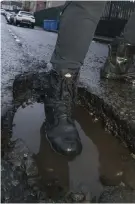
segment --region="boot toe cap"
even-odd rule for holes
[[[65,132],[61,133],[59,132],[56,136],[56,131],[55,133],[55,137],[50,137],[50,135],[48,135],[48,138],[50,142],[53,149],[60,154],[67,156],[75,156],[81,153],[82,149],[82,146],[81,141],[78,134],[78,131],[77,130],[75,131],[68,133],[70,132]]]
[[[82,145],[80,140],[78,139],[73,138],[71,137],[72,138],[67,137],[67,138],[58,137],[56,138],[55,138],[52,144],[53,148],[59,153],[66,156],[75,156],[81,153],[82,149]]]
[[[62,155],[69,156],[76,156],[81,153],[82,149],[82,145],[81,140],[79,136],[78,129],[77,131],[76,127],[74,123],[70,123],[66,120],[64,118],[60,124],[56,127],[47,132],[47,137],[53,149],[58,153]]]

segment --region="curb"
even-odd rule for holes
[[[12,29],[8,29],[9,32],[13,37],[19,46],[22,46],[22,44],[18,37],[10,30]]]
[[[103,43],[107,44],[111,43],[114,39],[115,38],[109,38],[101,36],[94,36],[93,40]]]
[[[110,133],[121,141],[121,143],[123,143],[125,147],[128,147],[131,153],[135,154],[135,138],[134,140],[135,132],[135,128],[128,120],[121,118],[115,110],[114,111],[111,105],[110,105],[97,95],[90,92],[87,88],[82,86],[79,86],[78,89],[79,100],[82,106],[84,106],[88,111],[92,111],[96,116],[96,117],[100,118],[103,123],[103,124],[105,127]]]

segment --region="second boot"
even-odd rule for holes
[[[75,105],[77,90],[77,84],[79,75],[79,71],[63,69],[64,70],[55,71],[57,70],[51,70],[49,76],[49,88],[46,93],[45,100],[45,108],[46,120],[45,125],[46,123],[46,135],[49,142],[52,148],[58,153],[67,156],[75,156],[81,153],[82,149],[82,145],[79,136],[78,132],[74,123],[73,112]]]
[[[108,57],[105,63],[104,68],[103,66],[100,73],[101,77],[101,78],[116,79],[120,79],[128,76],[129,75],[135,75],[135,68],[133,63],[135,52],[135,46],[125,41],[123,37],[117,37],[112,43],[108,45],[109,53],[108,52]]]

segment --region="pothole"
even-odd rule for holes
[[[21,138],[26,144],[34,155],[41,175],[44,183],[48,183],[48,196],[53,198],[57,188],[55,185],[55,191],[53,187],[52,189],[52,184],[56,181],[64,190],[74,192],[84,192],[89,198],[94,196],[98,197],[103,189],[101,185],[112,186],[123,184],[128,185],[134,188],[135,186],[134,171],[135,173],[135,161],[131,158],[130,153],[115,137],[105,131],[100,121],[94,120],[90,114],[80,106],[77,106],[75,110],[75,123],[79,133],[82,142],[83,148],[81,155],[77,156],[73,161],[69,161],[64,157],[59,155],[52,150],[47,142],[46,137],[44,130],[44,123],[45,117],[44,108],[44,104],[36,102],[24,108],[20,107],[15,114],[13,122],[13,139]]]
[[[134,175],[135,169],[135,160],[131,156],[129,150],[124,146],[112,135],[104,130],[101,122],[85,109],[81,105],[77,105],[74,111],[75,123],[81,139],[83,147],[82,153],[73,160],[72,161],[58,154],[52,150],[46,138],[44,126],[45,119],[44,104],[39,100],[35,102],[35,100],[29,98],[25,105],[19,106],[15,114],[13,119],[12,136],[11,140],[22,139],[28,147],[33,156],[33,157],[36,162],[41,178],[40,182],[45,188],[45,192],[47,193],[47,197],[57,202],[61,200],[66,195],[68,198],[68,193],[71,192],[69,201],[74,201],[81,197],[82,192],[85,196],[85,202],[90,202],[94,197],[97,202],[105,186],[121,186],[123,187],[128,186],[131,190],[135,190],[135,179]],[[8,131],[6,126],[2,133],[2,137],[6,137]],[[27,89],[26,83],[24,88],[21,84],[21,88]],[[20,101],[24,101],[22,97]],[[24,93],[24,98],[27,97]]]

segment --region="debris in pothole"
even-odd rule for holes
[[[121,187],[106,187],[101,196],[100,195],[99,203],[134,203],[135,201],[135,190],[130,191],[132,190],[130,189],[129,188],[120,186]]]
[[[119,172],[115,175],[119,176],[122,176],[123,174],[122,170],[121,172]]]
[[[135,154],[131,153],[132,158],[135,159]]]
[[[38,192],[34,192],[33,189],[28,186],[26,174],[20,170],[14,168],[14,166],[10,163],[2,159],[1,164],[1,202],[4,203],[29,203],[40,201],[40,197],[36,196],[38,195]],[[44,193],[42,200],[46,201],[46,194]]]
[[[38,178],[38,172],[37,167],[31,153],[29,151],[27,147],[24,142],[20,139],[17,140],[12,142],[11,141],[11,145],[9,151],[5,153],[4,157],[2,158],[1,167],[1,188],[2,202],[8,202],[12,203],[19,202],[19,203],[36,202],[41,200],[45,202],[46,198],[46,193],[39,190],[38,185],[37,187],[38,191],[35,191],[33,187],[34,187],[39,184],[35,178]],[[32,185],[29,185],[29,181],[30,177],[33,182],[32,181]],[[40,198],[41,192],[42,194],[42,198]]]
[[[122,182],[118,185],[124,187],[126,186],[124,182]]]
[[[70,192],[67,197],[70,202],[71,200],[71,203],[80,203],[85,201],[85,197],[84,193],[78,192],[80,193],[76,193]],[[89,199],[89,201],[90,201],[90,200]]]

